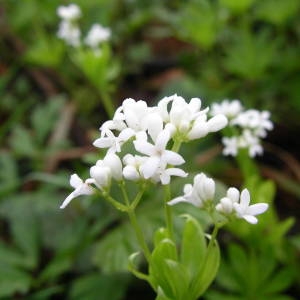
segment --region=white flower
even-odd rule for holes
[[[251,157],[255,157],[256,155],[260,155],[263,153],[263,149],[260,143],[260,139],[249,130],[245,129],[247,130],[244,130],[242,136],[240,137],[239,142],[241,148],[248,148],[250,158]]]
[[[90,178],[88,179],[84,182],[83,181],[77,174],[73,174],[70,178],[70,184],[75,190],[65,199],[60,207],[62,209],[63,209],[75,198],[81,195],[89,195],[94,193],[94,189],[89,185],[95,182],[94,181],[94,180]]]
[[[242,148],[247,148],[249,153],[250,158],[251,157],[255,157],[256,155],[260,155],[263,153],[263,149],[260,143],[260,139],[251,131],[248,129],[243,130],[243,131],[241,136],[226,137],[222,138],[222,142],[224,146],[223,153],[225,155],[230,155],[235,156],[238,154],[238,150]]]
[[[125,165],[125,166],[123,169],[123,175],[126,179],[135,181],[139,179],[144,178],[140,170],[141,165],[147,160],[147,159],[148,158],[137,155],[128,154],[124,156],[123,161]]]
[[[239,144],[239,138],[234,136],[235,137],[224,137],[222,138],[222,142],[224,146],[223,153],[225,155],[229,155],[236,156],[238,152]]]
[[[266,137],[267,133],[268,130],[272,130],[273,128],[273,123],[269,120],[270,116],[270,114],[268,111],[264,111],[260,112],[260,111],[254,109],[250,109],[239,114],[236,118],[232,120],[232,125],[237,125],[243,128],[247,128],[253,130],[255,134],[259,137]]]
[[[256,217],[254,216],[264,213],[268,208],[268,204],[264,203],[259,203],[251,205],[249,205],[250,203],[250,195],[248,190],[244,189],[241,193],[240,199],[239,203],[235,202],[233,205],[235,211],[238,218],[242,218],[246,220],[248,222],[252,224],[256,224],[258,221]]]
[[[94,50],[98,49],[99,45],[103,42],[108,40],[110,38],[111,34],[111,30],[102,26],[99,24],[93,24],[87,35],[85,39],[85,44],[94,49]]]
[[[169,130],[172,135],[176,135],[177,134],[186,139],[190,140],[200,138],[206,136],[210,132],[214,132],[219,130],[223,128],[227,125],[227,118],[223,115],[218,115],[207,121],[207,116],[208,108],[201,111],[201,100],[198,98],[192,98],[188,104],[185,99],[175,94],[174,96],[166,97],[159,101],[157,107],[157,111],[161,116],[163,120],[166,124],[165,128]],[[167,107],[170,106],[170,109]]]
[[[63,40],[69,45],[74,47],[78,47],[80,44],[80,37],[81,33],[79,28],[78,28],[76,24],[71,23],[67,21],[63,21],[59,24],[59,28],[57,34],[58,37]]]
[[[132,137],[135,133],[131,128],[126,128],[121,131],[117,137],[114,134],[111,130],[107,130],[105,131],[105,135],[95,140],[93,143],[94,146],[100,148],[109,148],[107,153],[111,153],[120,152],[121,150],[121,146]]]
[[[240,193],[239,192],[236,188],[232,187],[227,190],[227,194],[225,198],[220,199],[220,201],[216,206],[216,210],[226,215],[228,215],[232,214],[233,210],[233,204],[238,202],[239,200]]]
[[[67,6],[59,6],[57,9],[57,13],[59,17],[65,20],[70,21],[77,19],[81,16],[81,11],[79,7],[75,4],[71,4]]]
[[[120,159],[116,154],[112,153],[107,153],[103,160],[98,160],[95,166],[90,167],[90,175],[95,181],[96,186],[101,189],[109,187],[112,178],[113,178],[119,182],[122,178],[122,164]]]
[[[153,176],[154,176],[156,172],[161,171],[166,168],[168,164],[173,165],[180,165],[184,163],[182,156],[175,152],[166,149],[167,144],[170,139],[170,134],[168,130],[162,130],[158,135],[155,141],[154,145],[148,142],[144,139],[138,139],[134,141],[135,150],[150,157],[146,161],[146,162],[141,165],[140,170],[145,178],[148,179]]]
[[[221,114],[225,115],[227,118],[231,119],[235,117],[241,112],[243,108],[239,100],[234,100],[230,101],[226,99],[227,100],[224,100],[220,103],[216,103],[212,104],[212,108],[210,112],[212,116],[217,116],[215,115]]]
[[[208,178],[204,173],[200,173],[194,177],[194,180],[193,185],[187,183],[184,187],[184,195],[176,198],[168,202],[169,205],[173,205],[178,203],[181,202],[187,202],[197,207],[202,207],[208,202],[213,200],[215,192],[215,183],[213,179],[212,178]]]

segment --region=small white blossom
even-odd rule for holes
[[[225,215],[229,216],[234,214],[238,218],[243,218],[248,222],[255,225],[258,221],[255,216],[264,213],[268,208],[268,204],[264,203],[258,203],[253,205],[249,205],[250,203],[250,195],[248,190],[244,189],[241,193],[235,188],[228,188],[226,197],[222,198],[216,206],[216,210]]]
[[[64,20],[71,21],[77,19],[81,16],[81,11],[79,7],[75,4],[71,4],[67,6],[59,6],[57,9],[57,15]]]
[[[268,111],[264,111],[260,112],[260,111],[254,109],[250,109],[239,114],[236,118],[232,120],[232,125],[237,125],[243,128],[247,128],[253,130],[255,134],[259,137],[266,137],[268,131],[273,129],[273,123],[269,120],[270,116],[270,114]]]
[[[146,162],[141,165],[140,170],[146,179],[150,178],[155,175],[158,171],[162,172],[161,171],[166,168],[168,164],[173,165],[180,165],[184,163],[182,156],[175,152],[166,149],[168,141],[170,140],[170,134],[168,130],[164,130],[159,133],[156,139],[154,144],[152,144],[143,139],[139,139],[134,141],[134,145],[136,150],[141,153],[149,156],[146,161]]]
[[[175,95],[168,97],[163,98],[157,105],[157,110],[166,124],[165,128],[169,130],[172,135],[179,135],[187,140],[191,140],[200,138],[206,136],[209,132],[213,132],[223,129],[227,124],[227,118],[223,115],[219,115],[207,121],[207,116],[208,108],[201,110],[201,100],[198,98],[192,98],[188,104],[185,99],[175,94]],[[167,108],[170,106],[170,109]]]
[[[88,179],[84,182],[83,181],[77,174],[73,174],[70,178],[70,184],[75,190],[65,199],[60,207],[62,209],[63,209],[75,198],[81,195],[90,195],[94,193],[94,189],[90,186],[90,184],[94,183],[94,180],[90,178]]]
[[[74,47],[78,47],[80,44],[80,37],[81,33],[80,30],[77,25],[72,23],[68,21],[64,21],[64,20],[59,24],[59,28],[57,34],[58,37],[63,40],[69,45]]]
[[[126,179],[135,181],[140,179],[142,178],[144,179],[143,175],[140,171],[140,168],[142,164],[144,164],[147,159],[148,158],[137,155],[128,154],[124,156],[123,161],[125,165],[125,166],[123,169],[123,175]]]
[[[224,100],[220,103],[216,103],[212,104],[212,108],[210,112],[212,116],[217,116],[215,115],[221,114],[225,115],[228,119],[231,119],[235,117],[241,112],[243,108],[240,101],[238,100],[234,100],[230,101],[226,99],[227,100]]]
[[[108,153],[104,158],[103,160],[98,160],[95,166],[90,167],[90,174],[91,176],[95,181],[96,186],[101,189],[106,188],[110,186],[111,180],[113,178],[119,182],[122,178],[122,164],[120,159],[116,154],[112,153]]]
[[[270,114],[267,110],[261,112],[255,109],[251,109],[244,111],[239,100],[228,101],[230,100],[225,100],[219,104],[213,104],[212,107],[211,115],[215,115],[222,113],[228,117],[229,121],[229,127],[233,128],[232,132],[234,135],[229,137],[227,136],[222,139],[223,145],[224,145],[223,154],[235,156],[238,154],[239,149],[247,148],[250,157],[254,157],[263,153],[263,149],[261,145],[261,138],[266,137],[268,131],[273,129],[273,124],[270,120]]]
[[[249,130],[244,130],[242,135],[239,139],[240,148],[248,148],[249,156],[251,157],[255,157],[256,155],[260,155],[263,153],[263,149],[260,143],[260,139]]]
[[[120,152],[121,150],[121,146],[133,136],[134,136],[135,132],[130,128],[126,128],[120,132],[118,136],[115,136],[113,132],[110,130],[106,130],[104,136],[102,136],[94,141],[93,144],[95,147],[102,148],[109,148],[107,153],[111,153]]]
[[[215,183],[213,179],[212,178],[208,178],[204,173],[200,173],[194,177],[194,180],[193,185],[187,183],[184,187],[184,195],[176,198],[168,202],[169,205],[173,205],[178,203],[181,202],[186,202],[198,207],[202,208],[205,204],[206,203],[213,200],[215,192]]]
[[[239,144],[239,138],[234,136],[235,137],[224,137],[222,138],[222,142],[224,146],[223,153],[225,155],[230,155],[235,156],[238,154]]]
[[[216,206],[216,210],[226,215],[229,215],[233,213],[233,204],[238,202],[240,194],[239,191],[235,188],[232,187],[227,190],[227,195],[221,199],[220,200],[220,204],[219,202]]]
[[[100,44],[106,41],[110,38],[111,34],[111,30],[108,28],[106,28],[99,24],[93,24],[87,35],[85,39],[85,44],[95,50],[97,50],[98,49]]]
[[[254,216],[264,213],[268,208],[268,204],[264,203],[259,203],[251,205],[249,205],[250,203],[250,195],[248,190],[244,189],[241,193],[240,200],[239,202],[234,202],[233,205],[235,211],[238,218],[242,218],[246,220],[248,222],[252,224],[256,224],[258,221],[256,217]]]

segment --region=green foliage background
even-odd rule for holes
[[[245,185],[251,189],[257,202],[268,202],[273,206],[266,219],[262,217],[257,228],[251,233],[247,224],[234,224],[220,239],[223,263],[216,281],[205,297],[211,299],[294,299],[300,298],[299,255],[300,246],[299,223],[299,163],[296,158],[300,148],[296,133],[299,128],[300,98],[300,2],[296,0],[218,0],[163,1],[131,0],[87,0],[73,1],[81,7],[83,14],[79,24],[85,34],[95,21],[112,29],[112,40],[104,50],[105,56],[95,60],[90,54],[68,47],[56,37],[59,20],[55,12],[59,5],[70,3],[56,0],[5,0],[0,3],[0,144],[0,299],[133,299],[142,293],[144,299],[154,299],[153,294],[128,274],[128,256],[137,250],[137,243],[125,216],[115,211],[100,199],[89,197],[75,200],[64,212],[57,208],[69,192],[68,177],[73,173],[87,175],[89,165],[102,155],[89,145],[98,133],[97,129],[108,117],[105,101],[109,101],[116,108],[125,97],[147,100],[150,105],[165,95],[176,93],[185,97],[201,97],[205,105],[225,98],[241,100],[245,107],[270,110],[276,126],[269,140],[266,155],[258,161],[261,172],[277,182],[277,198],[274,183],[260,178],[249,178]],[[182,150],[190,158],[189,167],[193,172],[206,171],[220,180],[220,189],[229,184],[237,186],[243,183],[241,175],[230,160],[212,154],[216,140],[209,138]],[[155,229],[163,225],[159,188],[154,195],[149,193],[138,210],[139,220],[150,242]],[[182,206],[176,209],[178,214],[189,211],[204,224],[209,225],[204,215],[188,207]],[[181,193],[182,184],[174,183],[173,192]],[[258,238],[265,234],[267,239]],[[181,229],[180,220],[176,226]]]

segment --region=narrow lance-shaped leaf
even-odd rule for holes
[[[217,242],[215,241],[211,248],[209,250],[206,255],[204,264],[201,271],[199,275],[193,283],[191,289],[191,295],[194,295],[190,298],[192,299],[196,299],[200,297],[206,290],[212,282],[216,276],[219,267],[220,261],[220,250]]]
[[[203,265],[206,252],[206,243],[204,235],[202,228],[196,219],[192,218],[191,216],[187,216],[187,218],[184,229],[183,234],[181,249],[181,260],[182,264],[186,267],[191,276],[194,277],[199,273]]]

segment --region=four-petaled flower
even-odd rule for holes
[[[94,189],[89,185],[96,182],[93,181],[95,180],[90,178],[88,179],[84,182],[83,181],[77,174],[73,174],[70,178],[70,185],[75,189],[63,202],[60,207],[62,209],[63,209],[75,198],[81,195],[90,195],[94,193]]]
[[[251,205],[249,205],[250,203],[250,195],[249,190],[245,189],[241,192],[240,201],[238,202],[233,203],[233,206],[235,211],[238,218],[242,218],[246,220],[248,222],[252,224],[256,224],[258,221],[256,217],[254,216],[264,213],[268,208],[268,204],[264,203],[259,203]]]
[[[168,141],[170,140],[170,134],[168,130],[162,130],[158,135],[153,145],[149,142],[142,138],[135,140],[134,143],[135,149],[139,152],[148,156],[147,160],[141,165],[140,170],[146,179],[150,178],[155,175],[158,171],[162,172],[169,165],[180,165],[185,162],[181,155],[175,152],[166,149]]]

